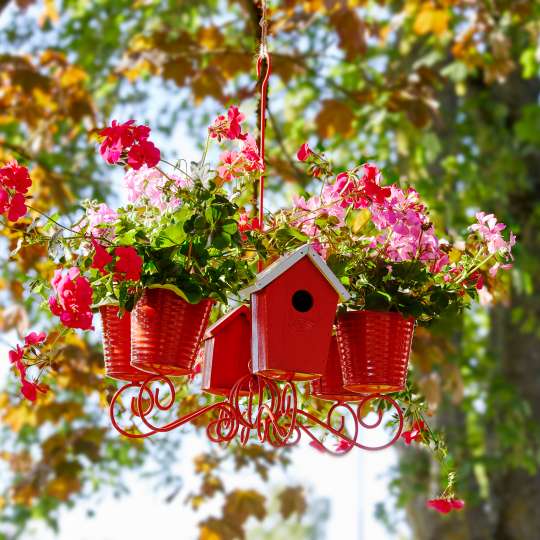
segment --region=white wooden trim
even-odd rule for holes
[[[263,289],[285,272],[305,256],[309,257],[325,278],[338,294],[341,301],[344,302],[350,299],[350,295],[322,258],[311,246],[306,244],[294,251],[283,256],[257,275],[256,280],[254,284],[242,290],[240,294],[245,297]]]

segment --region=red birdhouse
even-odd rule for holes
[[[321,257],[310,246],[306,245],[280,258],[258,275],[255,284],[242,291],[245,295],[249,294],[251,299],[252,335],[251,346],[252,372],[283,380],[310,380],[319,378],[324,372],[329,350],[333,324],[338,302],[349,300],[349,294]]]
[[[220,319],[208,329],[205,335],[205,342],[204,359],[202,375],[202,389],[207,392],[219,395],[228,395],[231,389],[240,378],[251,373],[249,368],[251,353],[251,315],[249,307],[241,305]]]

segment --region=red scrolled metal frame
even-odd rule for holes
[[[304,433],[319,450],[336,455],[344,455],[354,448],[371,451],[382,450],[391,446],[398,440],[403,429],[403,413],[397,402],[388,395],[374,394],[365,397],[353,406],[337,400],[330,408],[325,419],[299,408],[297,388],[292,381],[278,381],[254,374],[244,376],[233,386],[227,399],[203,407],[160,425],[153,419],[156,414],[170,411],[176,401],[176,389],[171,380],[164,375],[150,375],[145,381],[125,384],[114,395],[110,404],[110,416],[112,424],[119,433],[128,438],[144,438],[178,428],[205,415],[212,416],[206,428],[208,438],[214,443],[229,443],[237,437],[241,445],[245,445],[251,440],[269,444],[275,448],[298,444]],[[393,437],[384,444],[372,446],[361,441],[360,435],[363,430],[372,430],[382,426],[385,411],[379,406],[376,411],[376,420],[369,424],[363,414],[367,405],[376,400],[386,403],[388,410],[394,412]],[[339,440],[338,446],[332,449],[318,438],[316,429]],[[131,426],[127,428],[121,426],[121,418],[125,411],[129,413]],[[122,406],[121,397],[131,394],[130,390],[136,394],[130,396],[129,407]],[[164,387],[167,392],[165,396],[159,390]]]

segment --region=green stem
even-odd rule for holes
[[[486,263],[492,258],[496,255],[496,253],[492,253],[489,255],[480,262],[456,281],[456,285],[462,282],[466,279],[472,274]]]

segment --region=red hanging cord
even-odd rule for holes
[[[264,231],[264,193],[266,166],[265,153],[266,110],[267,104],[267,96],[269,79],[271,74],[271,61],[267,46],[267,32],[266,1],[262,0],[262,17],[260,23],[262,29],[261,36],[260,52],[257,63],[257,78],[260,80],[264,63],[267,69],[261,82],[260,93],[260,144],[259,153],[262,163],[262,169],[259,181],[259,213],[258,218],[260,231]],[[258,272],[262,271],[263,267],[263,260],[258,260]]]
[[[266,167],[265,154],[265,140],[266,118],[267,92],[269,78],[271,74],[271,61],[268,52],[265,52],[264,55],[259,56],[257,64],[257,75],[260,79],[263,61],[266,61],[266,72],[261,84],[260,117],[260,147],[259,151],[263,167],[259,182],[259,225],[261,232],[264,228],[264,188]]]

